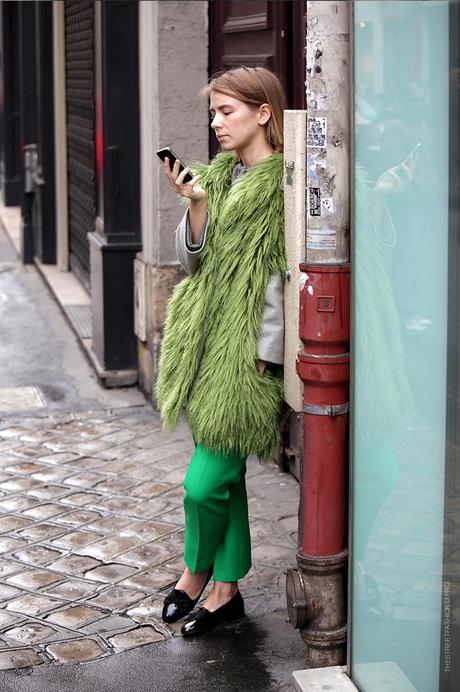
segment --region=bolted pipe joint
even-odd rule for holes
[[[308,649],[310,667],[320,667],[344,665],[346,657],[347,627],[346,622],[345,583],[346,577],[347,549],[336,555],[320,556],[306,556],[299,550],[297,554],[298,569],[288,569],[286,575],[286,592],[288,613],[291,624],[300,631],[302,638],[307,645]]]

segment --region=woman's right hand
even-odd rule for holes
[[[176,160],[172,170],[170,169],[168,157],[165,157],[163,164],[163,171],[167,178],[173,190],[180,196],[188,198],[193,202],[202,202],[206,201],[206,193],[199,183],[200,175],[193,177],[191,181],[183,183],[183,179],[189,170],[187,166],[179,175],[179,168],[180,164],[179,160]]]

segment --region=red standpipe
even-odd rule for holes
[[[301,263],[300,268],[304,282],[300,295],[300,317],[299,334],[304,349],[297,355],[296,370],[303,382],[304,438],[304,456],[301,483],[301,507],[299,549],[300,557],[337,555],[345,550],[346,541],[345,511],[349,384],[350,294],[350,265],[313,265]]]

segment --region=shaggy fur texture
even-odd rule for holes
[[[284,274],[286,267],[284,240],[284,211],[283,194],[280,188],[283,165],[283,153],[275,153],[254,165],[231,187],[231,176],[236,160],[233,154],[222,152],[207,166],[197,163],[192,169],[202,175],[201,184],[207,193],[208,207],[212,222],[198,271],[177,284],[169,301],[156,390],[156,396],[166,429],[173,429],[183,408],[196,441],[213,450],[269,458],[275,450],[279,435],[279,425],[283,407],[283,378],[267,372],[260,376],[257,366],[257,344],[263,309],[265,291],[270,275],[274,273]]]

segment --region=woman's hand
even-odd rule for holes
[[[258,368],[259,374],[263,375],[266,367],[266,361],[262,360],[258,360]]]
[[[193,202],[201,203],[206,201],[206,193],[197,181],[202,177],[198,175],[193,177],[191,181],[184,183],[183,179],[189,170],[187,166],[179,175],[179,168],[180,164],[179,160],[176,160],[172,170],[170,169],[168,157],[165,157],[163,164],[163,171],[167,178],[173,190],[180,196],[188,198]]]

